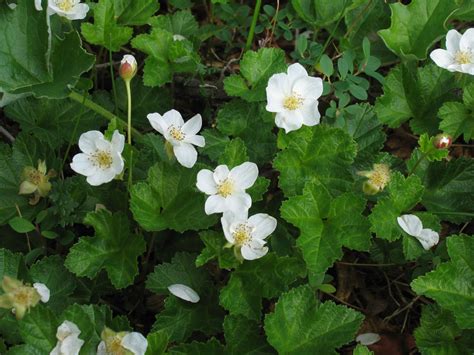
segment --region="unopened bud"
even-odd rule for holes
[[[450,135],[442,133],[441,133],[436,136],[433,142],[435,148],[440,149],[446,149],[450,147],[452,143],[452,138]]]
[[[124,55],[120,65],[119,72],[121,78],[127,81],[131,80],[136,74],[137,70],[137,62],[134,56],[132,55]]]

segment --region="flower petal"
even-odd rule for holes
[[[188,143],[195,145],[199,147],[204,147],[205,145],[205,139],[203,136],[197,135],[194,135],[190,136],[186,136],[183,141],[183,142]]]
[[[471,74],[469,75],[474,75],[474,64],[462,64],[461,67],[461,71],[464,73]]]
[[[226,203],[226,210],[234,212],[238,216],[242,211],[247,210],[251,207],[252,201],[250,196],[246,193],[234,193],[225,199]]]
[[[234,244],[235,242],[233,235],[230,230],[230,227],[232,223],[233,218],[233,214],[230,212],[225,212],[221,218],[221,223],[225,238],[229,243]]]
[[[84,133],[80,136],[78,144],[81,151],[85,153],[90,154],[96,151],[97,148],[96,143],[97,141],[104,140],[104,136],[103,135],[100,131],[93,130]]]
[[[414,215],[402,215],[401,217],[397,217],[397,221],[400,227],[408,234],[412,236],[418,236],[422,230],[423,228],[421,220],[416,216]]]
[[[70,20],[77,20],[84,19],[86,16],[89,10],[89,6],[88,5],[84,3],[82,3],[75,5],[72,11],[65,16]]]
[[[77,173],[82,175],[87,176],[93,175],[97,173],[98,169],[95,165],[93,165],[88,155],[81,153],[74,155],[71,165],[70,163],[70,165],[71,169]]]
[[[208,195],[213,195],[217,193],[217,186],[213,177],[213,172],[207,169],[203,169],[198,172],[197,177],[197,181],[196,185],[198,189]]]
[[[320,123],[320,118],[321,116],[318,110],[318,101],[316,100],[312,100],[314,101],[304,105],[300,110],[303,121],[303,125],[304,124],[308,126],[312,126],[316,125]]]
[[[205,203],[205,213],[208,215],[215,213],[221,213],[227,210],[227,206],[225,198],[219,195],[212,195],[207,198],[207,199]]]
[[[256,164],[251,162],[245,162],[240,165],[235,167],[230,171],[229,175],[233,180],[236,186],[244,190],[251,187],[255,182],[258,177],[258,172],[259,174],[258,168]]]
[[[146,352],[148,345],[147,339],[140,333],[136,332],[130,332],[123,337],[121,343],[122,347],[130,351],[135,355],[144,355]]]
[[[34,283],[33,286],[37,292],[40,296],[41,302],[46,303],[49,301],[50,297],[50,291],[48,287],[42,283]]]
[[[220,184],[221,183],[228,178],[229,174],[229,170],[227,166],[228,165],[220,165],[215,168],[213,175],[216,184]]]
[[[200,298],[198,294],[191,288],[185,285],[181,284],[174,284],[169,286],[168,285],[168,290],[174,295],[179,298],[192,303],[196,303],[199,302]]]
[[[302,114],[297,111],[287,111],[276,114],[275,121],[276,126],[285,130],[285,133],[288,133],[292,131],[297,130],[301,128],[303,124],[303,118]]]
[[[116,152],[121,153],[123,152],[125,141],[125,136],[121,134],[120,134],[118,130],[115,130],[112,137],[111,142],[112,147]]]
[[[35,6],[36,10],[41,11],[43,9],[42,6],[42,0],[35,0]]]
[[[291,84],[288,78],[288,74],[280,73],[279,74],[275,74],[270,78],[266,88],[267,101],[266,110],[270,112],[280,112],[284,110],[283,104],[285,97],[291,95]]]
[[[193,145],[192,145],[188,143],[181,142],[180,144],[176,145],[173,146],[173,151],[176,157],[178,162],[183,166],[187,168],[192,168],[195,164],[197,160],[197,152]]]
[[[247,260],[253,260],[258,259],[262,257],[268,253],[268,247],[261,247],[257,244],[256,244],[250,243],[252,244],[247,244],[242,246],[241,251],[242,257]]]
[[[436,232],[430,229],[422,229],[419,235],[415,236],[420,242],[425,250],[428,250],[439,242],[439,234]]]
[[[195,135],[199,132],[202,126],[202,119],[200,114],[197,114],[194,116],[186,122],[185,122],[181,128],[182,132],[189,136]]]
[[[295,82],[293,86],[293,90],[301,96],[305,98],[312,98],[317,99],[322,95],[323,89],[323,83],[321,78],[313,77],[303,77],[299,79]]]
[[[180,113],[176,110],[172,109],[164,114],[163,116],[164,120],[166,123],[167,127],[173,125],[176,127],[182,127],[184,123],[183,119]]]
[[[168,130],[168,126],[163,118],[160,114],[156,113],[151,113],[147,115],[147,117],[151,126],[157,131],[163,135],[164,135],[167,130]]]
[[[77,335],[73,335],[66,337],[62,343],[60,349],[61,349],[61,353],[60,354],[74,355],[78,355],[84,343],[84,340],[80,339],[79,339]]]
[[[363,333],[365,334],[360,334],[356,337],[356,341],[363,345],[371,345],[377,343],[381,338],[379,334],[375,333]]]
[[[80,330],[75,323],[66,320],[57,328],[57,332],[56,335],[57,339],[62,341],[63,340],[67,337],[71,335],[78,335],[82,332]]]
[[[98,186],[109,182],[113,180],[115,176],[115,174],[108,171],[97,170],[95,174],[87,176],[87,177],[86,181],[92,186]]]
[[[288,67],[287,72],[290,82],[294,82],[300,78],[304,77],[308,77],[308,74],[306,70],[302,65],[298,63],[294,63]]]
[[[277,224],[277,220],[267,214],[261,213],[251,216],[248,220],[249,224],[255,228],[252,234],[252,237],[260,239],[264,239],[274,232],[276,228]]]
[[[105,342],[103,341],[101,341],[98,346],[97,350],[97,354],[95,355],[107,355],[107,351]]]
[[[462,36],[457,30],[453,29],[449,31],[448,32],[446,36],[446,50],[451,53],[454,54],[460,50],[460,41]]]
[[[35,184],[28,181],[24,181],[20,184],[19,193],[20,194],[30,194],[38,190],[38,185],[35,185]]]
[[[474,51],[474,28],[469,28],[469,29],[465,31],[460,40],[459,45],[461,51],[466,51],[470,52]]]
[[[454,62],[454,58],[452,54],[447,51],[443,49],[436,49],[430,53],[430,57],[439,67],[447,69],[449,65],[453,64]]]

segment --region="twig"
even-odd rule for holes
[[[0,133],[2,133],[12,144],[15,141],[15,137],[7,130],[2,126],[0,126]]]
[[[358,263],[340,262],[336,262],[337,264],[353,266],[368,267],[384,267],[401,266],[398,264],[393,263],[381,264],[376,264]]]
[[[341,303],[349,307],[353,308],[362,312],[365,312],[365,310],[357,306],[351,304],[345,301],[340,299],[334,295],[333,295],[329,293],[323,292],[325,291],[319,290],[326,295],[327,295]]]
[[[401,313],[410,308],[419,300],[421,296],[417,296],[410,302],[406,305],[400,309],[397,310],[389,316],[385,317],[383,321],[387,321]]]

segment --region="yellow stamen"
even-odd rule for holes
[[[390,171],[389,167],[385,164],[374,164],[373,170],[369,177],[369,181],[380,190],[383,190],[390,180]]]
[[[303,102],[303,98],[296,94],[293,94],[293,95],[286,97],[283,104],[284,108],[291,111],[299,109],[302,106]]]
[[[250,241],[252,229],[246,224],[240,224],[233,233],[234,241],[237,246],[241,246],[245,244]]]
[[[218,194],[225,198],[232,194],[234,189],[234,185],[232,180],[230,179],[225,179],[222,183],[218,185],[217,190],[217,194]]]
[[[182,129],[172,126],[169,129],[169,133],[172,138],[178,141],[182,141],[185,137],[185,134],[180,130]]]
[[[56,4],[62,11],[67,12],[71,11],[74,6],[74,1],[72,0],[57,0],[56,3]]]
[[[455,59],[456,63],[461,64],[471,64],[472,62],[472,58],[471,53],[463,51],[458,51],[455,55]]]
[[[108,151],[101,150],[97,150],[95,154],[92,155],[92,161],[93,165],[98,166],[102,169],[106,169],[110,168],[113,162],[112,154]]]

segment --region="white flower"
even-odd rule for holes
[[[321,95],[323,91],[323,86],[321,78],[310,77],[304,67],[297,63],[288,66],[287,74],[283,73],[275,74],[270,78],[266,89],[267,97],[267,111],[276,113],[275,122],[278,127],[284,128],[286,133],[301,128],[303,124],[309,126],[317,125],[320,121],[320,114],[318,110],[318,99]]]
[[[421,220],[417,216],[413,215],[403,215],[397,218],[397,221],[400,227],[408,234],[414,237],[419,240],[425,250],[428,250],[439,242],[439,237],[438,233],[430,229],[424,229]]]
[[[474,75],[474,28],[468,29],[462,36],[457,30],[449,30],[446,37],[446,50],[442,49],[437,49],[431,52],[430,57],[439,67],[444,68],[452,72],[456,71]]]
[[[89,131],[80,135],[79,142],[79,147],[83,153],[76,154],[70,166],[76,172],[87,177],[87,182],[94,187],[111,181],[124,170],[124,162],[121,154],[124,148],[125,137],[117,131],[114,131],[111,141],[106,140],[102,133],[98,131]]]
[[[65,17],[70,20],[77,20],[85,18],[89,9],[89,5],[80,2],[80,0],[48,0],[48,6],[47,11],[48,15],[58,14],[60,16]],[[38,11],[42,11],[42,0],[35,0],[35,6]]]
[[[356,337],[356,341],[363,345],[371,345],[377,343],[381,338],[379,334],[375,333],[363,333],[365,334],[361,334]]]
[[[174,284],[169,286],[168,285],[168,290],[175,296],[179,298],[192,303],[196,303],[199,302],[200,298],[198,294],[191,288],[185,285],[181,284]]]
[[[193,145],[201,147],[205,147],[205,140],[203,136],[197,135],[202,126],[202,120],[201,115],[197,114],[185,123],[180,113],[175,110],[170,110],[162,116],[157,113],[151,113],[147,115],[148,120],[153,128],[163,135],[166,140],[171,144],[174,154],[179,163],[183,166],[189,168],[193,167],[197,160],[197,152]]]
[[[241,254],[244,259],[249,260],[254,260],[262,257],[267,254],[268,250],[265,239],[272,233],[273,233],[277,225],[277,220],[269,215],[260,213],[247,218],[246,214],[241,214],[225,213],[221,219],[221,221],[225,237],[230,245],[234,245]]]
[[[125,349],[135,355],[145,355],[148,345],[147,339],[140,333],[136,332],[121,332],[117,333],[107,328],[102,332],[102,340],[99,344],[97,350],[97,355],[123,354]]]
[[[77,326],[77,325],[72,322],[65,320],[57,329],[56,338],[57,336],[58,341],[55,347],[50,353],[50,355],[79,355],[80,350],[84,343],[84,341],[78,337],[81,332]]]
[[[221,213],[229,211],[236,213],[241,213],[246,211],[251,207],[252,201],[250,196],[244,191],[254,184],[258,176],[258,166],[254,163],[246,162],[230,170],[226,165],[221,165],[217,166],[213,173],[211,170],[205,169],[201,170],[197,175],[197,188],[209,196],[206,201],[205,206],[205,210],[206,214]]]
[[[49,288],[45,285],[41,283],[34,283],[33,286],[37,292],[40,296],[40,298],[41,302],[46,303],[49,301],[50,297],[50,292]]]

